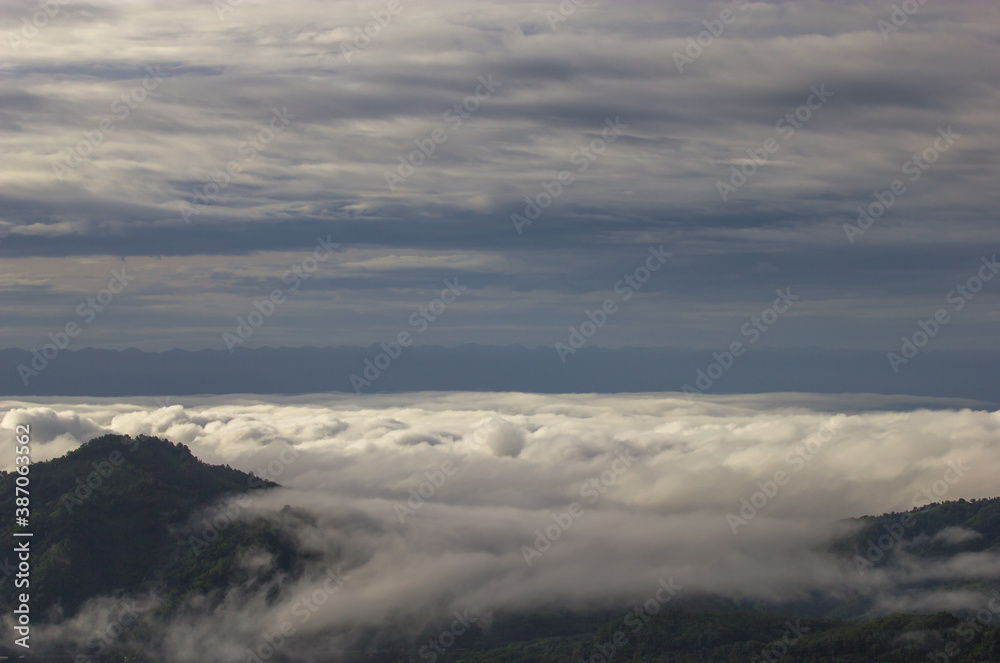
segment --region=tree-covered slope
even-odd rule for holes
[[[859,573],[891,565],[904,553],[909,557],[929,561],[940,560],[962,554],[990,552],[1000,554],[1000,498],[992,498],[933,503],[901,513],[886,513],[879,516],[866,516],[849,521],[859,526],[857,533],[837,541],[833,546],[833,551],[852,560]],[[995,583],[985,583],[985,587],[995,587]]]
[[[144,584],[159,582],[178,594],[219,584],[233,567],[235,553],[252,545],[278,546],[277,534],[264,524],[235,524],[221,532],[218,539],[195,556],[185,524],[196,511],[226,496],[277,485],[226,466],[212,466],[197,459],[186,446],[153,437],[108,435],[91,440],[63,457],[30,465],[30,526],[17,528],[11,518],[0,519],[0,539],[12,542],[12,530],[32,532],[31,606],[39,613],[57,605],[69,615],[90,597],[140,589]],[[15,473],[0,473],[0,513],[15,514]],[[14,591],[2,592],[2,607],[8,610]]]
[[[438,663],[567,663],[620,661],[638,663],[740,663],[767,661],[778,663],[869,663],[873,661],[899,663],[933,660],[968,663],[1000,660],[1000,626],[990,625],[976,629],[972,622],[944,613],[928,615],[897,615],[869,620],[846,621],[830,619],[791,618],[744,611],[718,612],[674,610],[662,612],[641,625],[625,617],[611,621],[594,632],[573,636],[559,636],[516,641],[501,647],[480,649],[474,637],[439,654],[429,649],[423,659]]]

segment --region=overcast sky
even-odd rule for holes
[[[972,278],[996,252],[998,192],[1000,9],[993,0],[917,4],[913,15],[893,14],[891,2],[583,2],[506,2],[250,0],[52,3],[47,17],[34,0],[0,5],[0,257],[0,347],[39,347],[70,321],[82,328],[71,347],[224,349],[223,335],[278,288],[276,310],[245,346],[366,345],[409,331],[418,343],[554,345],[610,298],[616,310],[590,345],[724,348],[786,288],[800,298],[760,340],[760,346],[892,349],[942,307],[951,317],[933,347],[996,350],[1000,279],[987,282],[959,311],[948,292]],[[896,178],[904,188],[863,234],[844,231]],[[439,296],[446,279],[460,287],[444,311],[419,332],[410,316]],[[615,283],[648,265],[659,267],[629,300]],[[128,285],[113,281],[100,310],[83,302],[109,287],[115,269]],[[535,216],[525,197],[548,206],[528,225],[511,215]],[[316,239],[340,245],[328,255]],[[743,185],[733,165],[752,174]]]

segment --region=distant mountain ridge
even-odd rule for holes
[[[793,349],[786,350],[760,349],[748,351],[716,379],[707,377],[715,360],[711,350],[582,347],[563,364],[553,346],[540,347],[468,345],[452,348],[428,345],[406,347],[393,359],[377,343],[368,347],[280,348],[151,352],[135,350],[62,350],[50,361],[24,349],[0,349],[0,396],[148,396],[245,393],[264,394],[295,394],[333,392],[389,393],[412,391],[514,391],[544,393],[595,393],[683,391],[685,386],[710,394],[789,392],[891,394],[980,400],[990,407],[1000,407],[1000,352],[923,352],[896,374],[891,370],[884,351]],[[38,375],[22,372],[25,366]]]

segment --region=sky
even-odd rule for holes
[[[417,344],[509,343],[552,348],[611,301],[593,346],[726,348],[750,319],[770,309],[780,289],[796,300],[761,337],[760,346],[892,350],[941,310],[948,314],[933,342],[935,350],[997,350],[999,280],[992,282],[998,190],[1000,7],[990,1],[905,3],[909,14],[885,1],[707,2],[600,2],[284,1],[50,2],[10,0],[0,5],[0,347],[33,349],[73,323],[70,348],[221,349],[250,314],[261,323],[245,347],[368,345],[410,333]]]
[[[957,401],[885,396],[746,395],[706,396],[693,403],[678,395],[556,395],[444,392],[432,394],[243,398],[2,400],[1,430],[30,422],[34,462],[56,457],[103,433],[157,435],[185,445],[204,462],[228,465],[280,483],[284,488],[236,497],[192,519],[205,537],[237,520],[266,517],[312,555],[299,578],[275,577],[278,599],[265,599],[272,584],[204,601],[196,595],[168,621],[155,616],[156,594],[96,599],[78,613],[37,627],[38,643],[75,642],[82,651],[95,630],[105,628],[125,600],[136,600],[162,657],[173,661],[246,660],[242,653],[287,620],[297,629],[282,651],[297,660],[329,660],[328,654],[309,657],[309,648],[351,647],[353,633],[367,629],[397,636],[416,633],[457,611],[487,624],[496,614],[550,609],[619,609],[653,599],[666,581],[680,600],[708,593],[746,601],[837,600],[859,593],[871,600],[872,611],[982,609],[988,599],[972,589],[996,578],[1000,560],[994,549],[924,559],[908,552],[909,541],[897,545],[894,564],[872,569],[825,547],[831,536],[845,533],[841,519],[911,509],[940,501],[989,497],[995,495],[999,413],[969,409]],[[296,619],[296,606],[326,586],[329,570],[343,580],[305,620]],[[953,528],[934,537],[946,547],[980,536],[972,530]],[[264,553],[242,560],[248,570],[270,568],[275,561]],[[13,468],[13,445],[0,446],[0,467]]]

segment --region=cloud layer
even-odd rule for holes
[[[714,347],[728,341],[743,319],[766,305],[774,288],[792,286],[803,293],[803,302],[766,343],[883,348],[937,308],[950,288],[965,281],[993,250],[997,168],[997,6],[989,2],[924,3],[892,32],[878,26],[894,13],[889,0],[858,2],[586,2],[570,14],[556,2],[402,2],[387,22],[387,3],[307,0],[288,2],[57,2],[58,12],[35,29],[36,2],[5,2],[2,114],[0,197],[4,346],[36,347],[124,265],[137,279],[73,347],[222,348],[221,333],[282,283],[282,274],[307,256],[320,236],[343,245],[252,339],[251,345],[338,345],[393,338],[413,310],[433,298],[443,279],[456,277],[472,288],[421,342],[552,344],[639,265],[650,246],[666,245],[675,256],[596,342],[601,345]],[[996,291],[988,288],[939,342],[942,348],[996,349]],[[842,229],[899,177],[908,189],[853,245]],[[558,183],[561,170],[575,178],[520,235],[510,219]],[[717,189],[770,140],[780,146],[726,202]],[[913,164],[948,126],[961,137],[925,170]],[[726,9],[733,14],[718,38],[700,36]],[[385,173],[408,172],[399,160],[422,163],[400,183],[388,187]],[[627,125],[612,143],[600,143],[608,118]],[[832,92],[818,111],[812,89]],[[698,54],[678,70],[676,54]],[[185,221],[180,204],[200,205]],[[54,166],[80,162],[58,178]]]
[[[929,562],[899,552],[899,565],[859,575],[853,560],[818,551],[843,518],[912,508],[933,501],[993,496],[1000,451],[1000,414],[966,409],[904,409],[909,399],[874,396],[842,397],[775,395],[702,398],[693,403],[669,394],[618,396],[431,393],[401,396],[184,399],[178,403],[87,401],[4,402],[3,429],[31,421],[34,427],[35,462],[57,454],[100,431],[161,436],[187,445],[202,459],[258,473],[285,487],[258,497],[241,513],[273,517],[286,504],[312,514],[313,522],[285,519],[283,526],[319,558],[301,581],[285,583],[281,600],[272,605],[233,594],[226,605],[237,613],[205,613],[202,607],[166,626],[166,650],[177,660],[196,660],[198,647],[219,658],[290,619],[299,601],[322,588],[326,570],[339,570],[347,579],[305,622],[294,621],[302,638],[290,650],[305,656],[316,633],[337,634],[339,646],[350,647],[357,632],[392,624],[395,633],[414,632],[459,609],[486,620],[500,612],[546,608],[615,608],[652,597],[660,579],[673,579],[688,597],[710,592],[748,600],[788,600],[820,595],[835,599],[861,590],[882,610],[972,607],[979,598],[973,592],[925,593],[916,588],[922,581],[974,582],[995,579],[1000,561],[988,552]],[[976,536],[971,531],[946,530],[937,539],[948,545]],[[743,499],[758,505],[754,514],[744,511]],[[264,559],[246,560],[250,568],[270,564]]]

